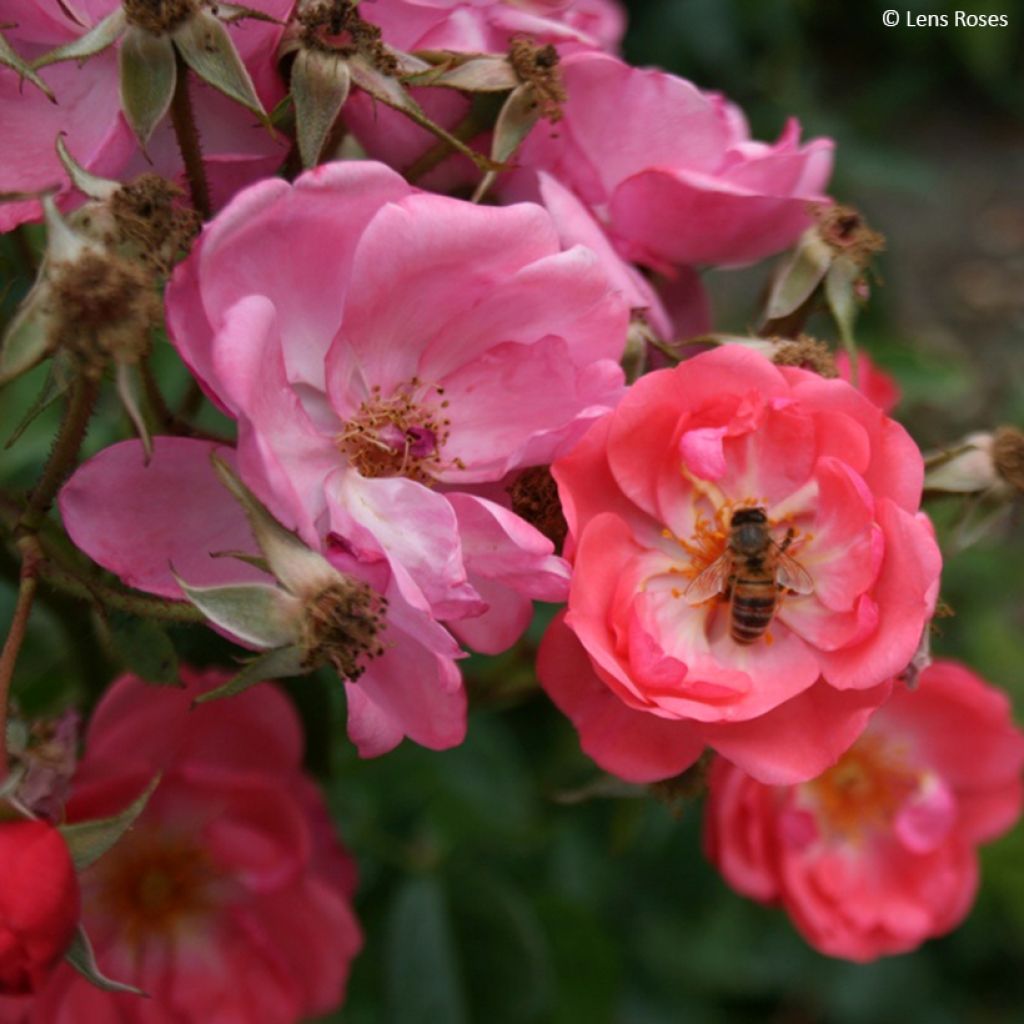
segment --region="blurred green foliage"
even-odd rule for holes
[[[336,822],[361,866],[357,909],[367,935],[344,1010],[322,1020],[342,1024],[815,1024],[1014,1024],[1024,1018],[1024,833],[1019,829],[984,852],[984,888],[965,927],[911,955],[860,967],[823,958],[804,945],[781,912],[756,906],[729,891],[700,853],[700,806],[669,807],[645,796],[565,802],[599,775],[580,752],[573,730],[532,686],[532,657],[551,610],[543,608],[523,645],[500,659],[469,659],[466,671],[474,711],[465,745],[439,755],[407,744],[385,758],[362,762],[344,739],[344,702],[338,682],[325,672],[287,684],[306,725],[308,766],[323,779]],[[1024,424],[1024,310],[1018,305],[977,314],[969,288],[962,308],[950,302],[951,285],[978,238],[971,225],[989,206],[1024,211],[1022,138],[1024,6],[1011,0],[901,5],[901,10],[1007,13],[1008,29],[885,29],[881,3],[832,4],[807,0],[644,0],[630,4],[629,60],[668,68],[727,94],[745,107],[757,137],[770,138],[793,113],[811,134],[829,134],[838,141],[835,194],[865,210],[891,243],[861,336],[878,361],[897,376],[905,392],[898,416],[928,445],[1006,420]],[[1024,705],[1024,553],[1018,516],[974,549],[947,557],[942,594],[956,614],[939,622],[936,652],[967,661]],[[140,663],[160,679],[172,658],[159,638],[140,645],[124,621],[108,622],[98,638],[90,611],[52,597],[37,607],[18,672],[18,695],[32,714],[96,698],[119,664]],[[718,327],[742,330],[751,321],[766,268],[710,277]],[[0,459],[5,487],[29,487],[56,424],[51,408]],[[230,659],[233,648],[207,630],[179,627],[169,631],[179,657],[199,664]],[[10,435],[43,383],[37,372],[4,393],[0,406],[0,445]],[[88,452],[130,432],[110,395],[87,441]],[[167,344],[160,343],[159,375],[177,401],[187,385],[186,374]],[[10,617],[12,560],[1,553],[0,622]],[[957,509],[948,503],[935,507],[941,538],[948,541]],[[5,272],[24,263],[13,238],[0,241]],[[29,284],[23,276],[7,275],[6,311]],[[1003,269],[1021,256],[982,249],[980,259]]]

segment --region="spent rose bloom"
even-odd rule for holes
[[[79,920],[79,887],[66,843],[56,828],[46,822],[38,821],[7,821],[0,824],[0,994],[15,995],[36,990],[43,985],[51,969],[67,948]]]
[[[121,110],[118,63],[119,42],[83,62],[69,61],[43,67],[38,73],[50,88],[57,102],[51,102],[40,90],[22,81],[15,71],[0,64],[0,136],[7,141],[0,169],[0,192],[32,192],[58,185],[71,189],[54,147],[62,132],[68,149],[84,168],[106,178],[130,177],[152,170],[172,179],[183,177],[183,164],[168,118],[158,127],[143,154]],[[190,74],[189,81],[214,206],[221,206],[240,187],[273,172],[285,158],[285,145],[260,125],[253,114]],[[30,61],[79,37],[120,6],[119,0],[90,0],[72,6],[40,0],[7,0],[3,8],[5,38],[23,60]],[[282,30],[279,25],[251,19],[229,29],[265,109],[271,109],[285,93],[275,68],[276,48]],[[0,232],[42,217],[38,201],[0,204]],[[257,0],[252,6],[278,20],[287,16],[292,0]]]
[[[665,271],[675,265],[740,265],[758,260],[789,247],[811,223],[810,205],[828,201],[823,191],[832,168],[832,141],[818,138],[800,146],[798,122],[790,119],[776,144],[752,141],[742,112],[719,95],[703,92],[687,81],[657,70],[634,68],[607,54],[585,52],[569,55],[560,66],[568,98],[558,124],[538,123],[515,158],[525,170],[546,170],[577,194],[604,226],[625,258]]]
[[[614,405],[624,390],[620,359],[625,343],[629,310],[589,249],[563,250],[549,215],[532,203],[497,209],[418,192],[387,167],[367,162],[322,165],[290,184],[275,179],[249,188],[212,222],[172,280],[166,299],[172,340],[209,395],[239,422],[239,466],[247,483],[276,516],[314,548],[331,533],[365,556],[381,555],[410,575],[439,619],[457,620],[480,615],[484,607],[469,575],[507,583],[487,597],[495,629],[488,651],[508,645],[508,618],[520,615],[523,598],[563,599],[567,572],[551,546],[500,505],[470,492],[475,484],[498,481],[514,470],[548,463],[581,436],[587,425]],[[507,573],[484,565],[483,548],[498,545]]]
[[[118,1020],[124,1024],[179,1022],[244,1021],[248,1024],[292,1024],[333,1009],[342,1001],[350,962],[361,946],[360,930],[350,906],[356,879],[353,862],[334,836],[323,800],[301,769],[302,733],[296,714],[282,694],[270,685],[190,710],[193,697],[228,678],[222,671],[183,671],[184,688],[155,688],[127,675],[110,687],[93,715],[67,816],[74,822],[119,812],[161,771],[160,783],[131,831],[82,875],[83,922],[94,946],[99,967],[108,976],[143,989],[150,998],[101,991],[65,965],[60,967],[15,1020],[29,1024]]]
[[[765,782],[793,782],[816,776],[853,741],[895,677],[913,658],[937,595],[940,556],[930,523],[919,511],[923,471],[921,454],[903,428],[846,383],[790,367],[778,367],[744,346],[728,345],[639,379],[616,410],[595,424],[577,447],[553,466],[570,532],[567,553],[575,561],[567,613],[545,640],[538,665],[541,682],[578,728],[585,751],[609,771],[640,782],[671,776],[691,764],[706,743]],[[757,579],[794,580],[773,575],[780,546],[787,545],[804,583],[775,591],[774,615],[763,635],[734,638],[735,603],[691,583],[715,565],[725,565],[717,590],[729,589],[730,565],[727,547],[736,509],[762,510],[772,542],[763,561],[745,573]],[[772,588],[754,593],[761,606]]]
[[[1012,725],[1007,697],[960,664],[938,660],[922,673],[917,691],[901,687],[872,717],[865,732],[835,766],[815,780],[795,786],[767,787],[720,758],[712,769],[705,823],[706,852],[734,889],[761,902],[781,903],[808,942],[825,954],[860,961],[912,950],[926,939],[946,933],[962,921],[974,900],[978,879],[977,846],[998,837],[1015,823],[1021,813],[1024,736]]]
[[[131,586],[172,599],[184,599],[179,580],[194,588],[274,583],[264,572],[230,554],[261,555],[243,509],[215,473],[210,457],[214,453],[232,468],[237,464],[232,450],[193,439],[157,437],[148,465],[138,442],[123,442],[103,450],[82,466],[60,493],[60,507],[65,526],[78,547]],[[345,679],[348,710],[348,733],[362,756],[376,756],[394,748],[405,736],[434,750],[460,744],[466,729],[466,696],[454,659],[462,656],[454,639],[434,618],[420,593],[398,566],[393,572],[379,555],[360,553],[336,534],[329,536],[322,551],[358,601],[338,622],[335,637],[314,623],[310,640],[320,647],[332,643],[336,657],[331,659]],[[493,537],[481,560],[488,579],[515,572],[527,556],[503,557],[502,543]],[[514,550],[528,552],[534,532]],[[311,593],[306,608],[319,603]],[[543,577],[528,584],[544,587]],[[490,523],[478,529],[486,538]],[[526,627],[515,617],[513,628]]]

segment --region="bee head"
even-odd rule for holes
[[[739,527],[748,524],[752,524],[763,525],[767,523],[767,516],[765,510],[760,507],[745,507],[736,510],[732,515],[730,524],[734,527]]]

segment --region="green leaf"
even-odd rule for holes
[[[258,583],[202,587],[192,587],[176,576],[176,580],[188,598],[210,621],[233,634],[245,643],[264,649],[275,649],[294,643],[298,637],[301,602],[277,586]]]
[[[194,706],[235,695],[262,681],[299,675],[309,671],[304,664],[304,655],[300,648],[293,646],[288,646],[269,651],[251,660],[231,680],[219,687],[204,693],[193,701]]]
[[[12,69],[23,78],[27,80],[46,95],[51,102],[56,102],[56,98],[43,80],[35,73],[30,65],[23,60],[0,33],[0,63]]]
[[[148,682],[164,685],[181,685],[177,655],[174,646],[163,627],[153,620],[143,619],[121,612],[114,611],[109,614],[107,621],[111,646],[126,668]]]
[[[127,26],[127,21],[123,8],[119,4],[114,11],[77,39],[58,47],[32,62],[32,67],[36,69],[55,63],[71,60],[83,60],[93,56],[112,45],[124,32]]]
[[[59,830],[67,844],[77,872],[81,872],[94,863],[114,846],[134,824],[145,808],[160,780],[159,774],[150,783],[140,796],[121,812],[111,817],[59,826]]]
[[[443,890],[435,876],[408,879],[398,890],[390,907],[386,941],[386,1024],[468,1024],[467,1006],[457,962],[451,922]]]
[[[120,89],[122,105],[126,118],[141,146],[145,148],[153,131],[168,112],[175,92],[177,72],[174,49],[168,37],[155,35],[141,28],[131,27],[125,35],[119,55]]]
[[[204,81],[251,111],[269,126],[268,117],[257,95],[252,81],[226,28],[208,11],[200,10],[172,33],[172,38],[186,64]]]
[[[136,987],[109,979],[101,973],[96,962],[92,946],[83,927],[79,926],[64,957],[71,966],[95,986],[105,991],[117,993],[126,993],[146,997],[146,993]]]
[[[297,129],[297,141],[304,168],[314,167],[318,161],[327,138],[347,98],[351,83],[351,76],[346,62],[339,56],[312,49],[301,49],[295,59],[291,73],[291,92],[294,100]]]

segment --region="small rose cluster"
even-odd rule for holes
[[[355,873],[301,764],[301,727],[283,695],[261,681],[330,668],[345,687],[348,737],[364,758],[386,754],[406,738],[437,751],[461,743],[468,724],[460,658],[508,651],[524,634],[536,601],[566,604],[541,643],[537,676],[599,767],[636,784],[672,779],[714,750],[706,826],[710,856],[741,893],[782,902],[812,944],[855,960],[908,949],[956,924],[969,908],[976,880],[975,848],[1017,820],[1024,744],[1003,698],[963,667],[928,660],[927,636],[938,598],[941,555],[922,501],[926,469],[941,483],[966,452],[928,462],[890,413],[899,393],[864,357],[834,356],[792,325],[825,304],[847,343],[878,237],[826,196],[833,144],[801,140],[794,120],[773,145],[753,140],[741,111],[720,95],[614,56],[625,22],[613,0],[304,0],[243,7],[186,0],[94,0],[76,7],[17,0],[0,51],[0,128],[23,141],[0,172],[2,230],[45,216],[51,239],[37,285],[0,354],[0,384],[50,356],[75,382],[55,460],[79,443],[110,364],[141,438],[103,447],[59,490],[60,519],[73,545],[109,573],[78,584],[78,596],[206,623],[254,654],[237,673],[184,671],[180,690],[121,677],[95,709],[66,808],[41,814],[16,780],[0,784],[0,805],[27,819],[0,826],[0,962],[9,1020],[246,1021],[287,1024],[337,1005],[361,936],[350,906]],[[761,338],[714,336],[699,270],[753,263],[793,247],[772,285]],[[171,412],[152,376],[132,395],[121,368],[146,363],[153,323],[160,319],[195,388],[232,428],[217,436]],[[40,565],[59,558],[40,531],[47,504],[78,454],[75,446],[32,496],[15,532]],[[94,822],[112,821],[159,776],[155,790],[87,868],[75,852]],[[1013,493],[1005,435],[968,453]],[[91,284],[114,269],[132,284],[133,307]],[[185,190],[205,225],[195,241],[183,208]],[[91,985],[92,961],[125,984]],[[120,183],[149,167],[150,185]],[[162,318],[151,312],[166,277]],[[78,561],[55,576],[74,583]]]

